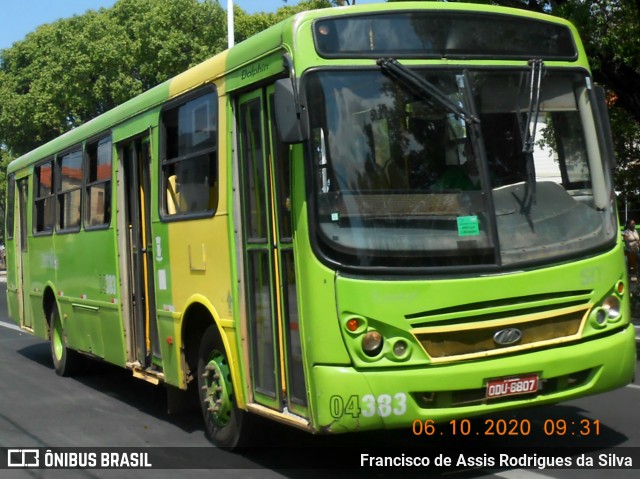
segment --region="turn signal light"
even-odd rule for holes
[[[349,331],[354,332],[358,329],[359,325],[359,321],[355,318],[352,318],[347,321],[346,326]]]

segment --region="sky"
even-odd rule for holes
[[[30,32],[36,29],[39,25],[53,22],[61,18],[66,18],[77,14],[80,15],[91,9],[96,10],[103,7],[107,8],[112,6],[116,0],[0,0],[0,49],[8,48],[15,42],[21,40]],[[248,13],[265,12],[274,12],[279,8],[285,5],[283,0],[234,0],[234,4],[239,6]],[[359,0],[356,4],[373,3],[378,3],[384,0]],[[287,5],[297,5],[300,0],[287,0]],[[221,5],[226,8],[227,0],[218,0]]]

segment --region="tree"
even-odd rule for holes
[[[5,197],[6,199],[6,188],[7,184],[6,179],[6,173],[8,164],[11,160],[10,154],[9,156],[6,151],[0,148],[0,218],[3,220],[0,224],[0,244],[5,244],[4,231],[4,213],[6,210]]]
[[[226,13],[216,0],[118,0],[112,8],[95,11],[41,26],[8,49],[0,51],[0,143],[16,157],[95,117],[227,48]],[[324,0],[308,0],[293,6],[285,6],[274,13],[260,13],[249,15],[235,6],[236,41],[240,41],[300,11],[331,6],[331,2]]]
[[[118,0],[112,8],[95,11],[39,27],[22,41],[0,52],[0,145],[5,159],[21,154],[100,114],[226,48],[226,13],[216,0]],[[474,0],[478,3],[491,3],[558,15],[570,19],[579,29],[592,65],[594,78],[608,88],[618,163],[617,186],[628,194],[636,193],[640,168],[640,0],[483,0]],[[336,5],[355,4],[355,0],[308,0],[291,7],[285,0],[278,12],[249,15],[235,6],[235,38],[238,42],[299,11]]]
[[[618,166],[615,172],[616,189],[625,202],[631,203],[633,209],[640,209],[638,198],[640,191],[640,14],[640,0],[598,0],[587,2],[580,0],[530,1],[508,0],[496,2],[503,5],[515,6],[545,13],[550,13],[569,19],[577,27],[585,46],[595,80],[605,86],[608,92],[610,114],[615,150]]]
[[[592,2],[581,2],[577,0],[566,0],[560,3],[553,12],[572,21],[577,27],[585,44],[585,48],[590,59],[595,80],[603,84],[609,92],[609,103],[615,151],[618,165],[615,172],[615,184],[625,208],[621,210],[621,216],[626,210],[627,203],[632,210],[640,210],[640,202],[638,201],[640,172],[640,3],[636,0],[599,0]]]
[[[470,1],[475,3],[492,4],[556,15],[570,20],[579,31],[589,59],[594,79],[607,88],[615,151],[618,165],[615,173],[616,189],[626,201],[631,201],[640,215],[640,179],[640,0],[593,0],[588,2],[583,0],[448,0],[452,1]],[[390,2],[407,0],[387,0]]]
[[[120,0],[110,9],[102,9],[41,26],[8,49],[0,51],[0,142],[16,155],[22,154],[175,75],[226,47],[226,14],[217,2],[210,0],[202,2],[195,0]]]
[[[261,31],[299,12],[315,9],[326,8],[331,7],[333,2],[326,0],[306,0],[294,6],[284,6],[273,13],[267,12],[261,12],[253,14],[248,14],[238,7],[234,6],[234,19],[235,39],[236,43],[240,42]]]
[[[102,9],[41,26],[10,48],[0,51],[0,213],[4,210],[6,167],[12,159],[97,116],[227,48],[226,13],[216,0],[118,0],[111,9]],[[331,6],[331,2],[324,0],[308,0],[293,6],[284,6],[276,12],[249,15],[235,6],[236,39],[240,41],[300,11]]]

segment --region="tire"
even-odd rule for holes
[[[237,408],[234,395],[227,355],[215,325],[211,325],[206,330],[201,340],[199,351],[197,371],[200,403],[208,439],[216,446],[229,450],[249,445],[251,430],[251,418],[250,414]]]
[[[54,306],[50,314],[50,342],[52,359],[54,368],[57,375],[65,377],[73,375],[79,371],[84,363],[84,358],[78,352],[67,347],[66,338],[63,329],[61,320],[56,306]]]

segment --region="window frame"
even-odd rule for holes
[[[80,143],[59,153],[55,157],[55,167],[56,171],[54,184],[55,208],[55,230],[57,234],[78,233],[82,227],[82,221],[83,201],[82,192],[84,180],[84,175],[83,168],[84,144]],[[65,158],[77,153],[79,153],[80,159],[80,178],[79,185],[64,190],[62,184],[64,177],[62,163]],[[76,191],[80,192],[78,210],[78,224],[69,227],[60,225],[63,217],[63,207],[64,201],[60,201],[64,198],[70,197]]]
[[[219,95],[215,85],[210,84],[181,96],[167,103],[160,111],[159,126],[160,148],[158,166],[158,210],[160,220],[164,223],[208,218],[214,217],[218,209],[220,188],[219,165],[220,161],[219,132],[220,123],[219,104]],[[170,213],[168,212],[167,189],[167,182],[169,177],[166,169],[184,161],[191,161],[201,156],[213,154],[214,165],[210,167],[215,177],[213,184],[215,201],[213,208],[204,210]],[[211,114],[213,121],[212,126],[214,145],[198,151],[194,151],[168,159],[168,136],[165,124],[165,118],[167,114],[199,99],[205,98],[208,94],[213,96],[213,110]],[[209,200],[213,199],[210,194]]]
[[[107,132],[89,139],[84,142],[82,165],[83,169],[82,198],[82,223],[84,231],[92,231],[110,229],[113,218],[112,202],[113,198],[113,166],[114,162],[113,145],[113,139],[111,133]],[[107,179],[97,179],[94,181],[90,181],[90,159],[89,146],[96,145],[96,160],[100,143],[106,140],[109,142],[109,175]],[[95,225],[89,223],[90,207],[91,204],[89,190],[99,185],[105,185],[106,199],[105,197],[103,215],[108,207],[110,210],[108,221]]]
[[[33,177],[32,217],[31,228],[33,236],[48,236],[52,235],[55,229],[56,217],[56,201],[55,184],[56,178],[55,155],[53,155],[34,164]],[[51,200],[50,208],[51,223],[48,228],[37,229],[38,207],[38,202],[44,202],[46,207],[46,200]],[[50,191],[46,194],[40,195],[41,183],[40,179],[42,168],[42,167],[48,164],[51,170],[51,184]]]

